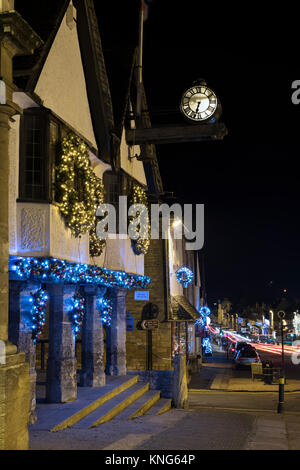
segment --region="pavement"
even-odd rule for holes
[[[128,421],[123,413],[111,421],[94,428],[88,429],[79,421],[76,426],[56,432],[49,432],[54,420],[49,417],[59,414],[63,408],[72,405],[46,405],[41,402],[37,404],[38,423],[30,427],[30,450],[101,450],[109,456],[111,451],[118,451],[187,450],[300,450],[300,393],[291,391],[286,397],[286,405],[284,414],[277,414],[277,393],[254,390],[251,379],[241,370],[238,377],[222,351],[215,351],[213,358],[206,358],[200,373],[193,376],[189,386],[189,405],[187,409],[173,409],[162,415],[146,415]],[[231,390],[227,387],[232,379],[236,379],[236,385],[249,387],[243,391]],[[76,409],[76,401],[71,408]]]

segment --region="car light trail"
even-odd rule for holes
[[[237,333],[234,333],[228,330],[223,330],[223,337],[227,339],[232,342],[242,342],[240,341],[246,342],[252,345],[256,349],[264,352],[268,352],[275,355],[282,355],[282,348],[280,344],[257,343],[252,340]],[[300,348],[294,347],[290,345],[284,345],[284,350],[285,354],[289,355],[296,352],[299,354]],[[212,333],[220,336],[218,332],[210,326],[208,328]]]

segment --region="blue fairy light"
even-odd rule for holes
[[[111,324],[112,314],[113,307],[112,306],[112,302],[108,295],[106,293],[103,297],[99,297],[97,300],[97,305],[102,323],[108,326]]]
[[[202,316],[206,316],[205,317],[210,315],[211,311],[207,306],[202,306],[199,311]]]
[[[69,315],[72,326],[74,336],[75,336],[76,339],[79,333],[80,333],[86,311],[85,306],[85,301],[84,297],[79,293],[81,292],[77,292],[72,298],[72,307],[69,311]]]
[[[42,280],[43,282],[68,283],[80,283],[100,285],[110,287],[117,287],[129,289],[146,288],[150,285],[151,279],[147,276],[110,270],[106,268],[77,263],[71,263],[66,261],[49,258],[20,257],[13,261],[12,266],[19,278],[23,279]]]
[[[176,277],[178,282],[183,285],[184,288],[187,288],[190,283],[192,282],[194,275],[192,271],[187,267],[185,266],[181,266],[176,272]]]
[[[212,355],[212,347],[209,336],[202,339],[202,344],[203,350],[205,355]]]
[[[39,338],[39,337],[42,332],[46,322],[46,313],[48,302],[48,296],[43,289],[39,289],[36,293],[31,293],[31,298],[30,296],[29,301],[32,305],[31,311],[32,329],[32,338],[35,345]]]

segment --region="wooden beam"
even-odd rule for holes
[[[165,144],[204,141],[215,140],[222,140],[228,133],[227,129],[224,123],[217,123],[213,124],[199,124],[166,126],[146,128],[134,129],[126,129],[126,141],[128,145],[153,144]]]

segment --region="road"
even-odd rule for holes
[[[284,361],[285,377],[292,379],[300,379],[300,348],[290,345],[284,345]],[[261,343],[251,343],[257,350],[260,356],[262,361],[268,360],[273,362],[273,367],[278,368],[282,368],[282,349],[281,345],[277,345]],[[230,342],[234,342],[243,340],[243,337],[239,335],[234,332],[224,330],[225,336]],[[216,338],[220,337],[216,332],[215,328],[209,327],[210,331],[214,334],[216,334]]]
[[[199,374],[194,376],[189,385],[189,389],[194,391],[189,391],[189,404],[190,408],[195,409],[211,408],[224,410],[228,409],[277,412],[278,392],[245,392],[227,391],[211,390],[210,387],[214,379],[220,374],[229,375],[234,378],[251,378],[251,373],[250,369],[236,370],[231,358],[227,359],[227,353],[214,351],[213,357],[204,359],[204,362]],[[285,412],[300,413],[300,392],[285,392]],[[295,365],[290,361],[290,355],[286,362],[287,380],[293,378],[299,379],[300,365]],[[270,352],[260,351],[261,360],[272,360],[275,367],[280,367],[280,357]]]

